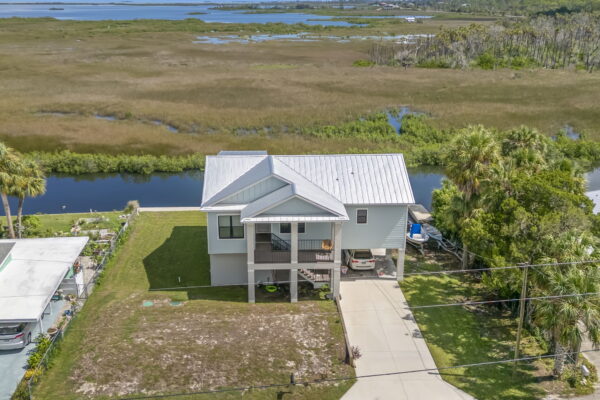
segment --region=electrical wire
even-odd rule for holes
[[[600,349],[594,349],[590,350],[582,350],[575,352],[565,352],[546,355],[523,357],[516,359],[508,359],[475,363],[464,364],[453,366],[448,366],[436,368],[426,368],[384,373],[360,375],[352,377],[350,376],[312,380],[302,380],[286,383],[279,383],[239,387],[171,394],[124,397],[121,400],[142,400],[189,396],[193,395],[212,394],[227,392],[241,392],[256,389],[262,389],[288,387],[295,385],[304,385],[317,384],[329,382],[336,382],[370,378],[388,376],[395,376],[418,373],[429,372],[436,372],[462,368],[467,368],[519,362],[532,361],[543,359],[556,357],[561,355],[570,356],[577,354],[587,353],[600,351]]]
[[[555,299],[575,297],[583,297],[587,296],[600,295],[600,292],[588,292],[586,293],[577,293],[562,295],[555,295],[532,297],[526,297],[522,299],[518,298],[508,299],[503,299],[483,301],[474,301],[464,302],[450,303],[434,304],[419,306],[405,307],[412,310],[417,309],[431,308],[438,307],[462,306],[476,305],[489,304],[511,302],[519,301],[524,300],[534,300]]]

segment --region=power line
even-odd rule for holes
[[[539,267],[554,266],[565,266],[581,264],[595,263],[599,263],[600,260],[583,260],[585,261],[562,262],[551,263],[535,264],[526,264],[497,267],[480,268],[468,269],[452,270],[432,271],[414,272],[404,273],[403,276],[433,275],[444,274],[466,273],[481,272],[500,270],[518,269]]]
[[[430,372],[436,372],[462,368],[467,368],[485,366],[525,361],[533,361],[547,358],[551,358],[562,355],[567,356],[584,353],[595,352],[600,351],[600,349],[593,349],[591,350],[582,350],[575,352],[565,352],[546,355],[534,356],[483,362],[441,367],[437,368],[426,368],[384,373],[360,375],[352,377],[348,376],[333,378],[328,378],[313,380],[297,381],[293,384],[291,383],[281,383],[258,385],[230,388],[190,392],[170,394],[124,397],[123,400],[136,400],[155,399],[206,394],[212,394],[228,392],[246,391],[256,389],[262,389],[288,387],[294,385],[304,385],[353,380],[387,376],[394,376],[417,373]]]
[[[405,307],[412,310],[417,309],[431,308],[438,307],[461,306],[475,305],[488,304],[509,302],[520,301],[520,298],[515,298],[511,299],[503,299],[483,301],[475,301],[452,303],[435,304],[419,306],[409,307]],[[532,297],[526,297],[522,300],[533,300],[554,299],[574,297],[583,297],[587,296],[600,295],[600,292],[589,292],[585,293],[577,293],[562,295],[555,295]]]

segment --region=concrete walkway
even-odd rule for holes
[[[139,207],[138,210],[140,212],[168,212],[189,211],[200,211],[200,207]]]
[[[358,347],[362,355],[356,362],[356,376],[433,368],[437,368],[417,325],[409,310],[405,309],[406,301],[403,294],[395,280],[371,280],[341,281],[341,309],[351,345]],[[435,372],[415,373],[384,376],[359,379],[343,397],[344,400],[439,400],[465,400],[474,398],[442,380]]]

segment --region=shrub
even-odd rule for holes
[[[354,61],[352,65],[355,67],[371,67],[375,65],[376,64],[372,61],[364,59],[360,59],[355,61]]]
[[[494,69],[497,63],[497,61],[495,57],[491,54],[487,52],[478,56],[476,60],[475,59],[475,64],[482,69],[486,70],[490,70]]]
[[[37,345],[34,351],[30,356],[27,361],[27,365],[28,369],[34,369],[38,367],[40,362],[41,362],[44,355],[50,346],[52,342],[49,337],[43,334],[39,334],[36,339]]]

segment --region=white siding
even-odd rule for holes
[[[331,215],[328,212],[307,202],[297,198],[293,198],[264,212],[260,215]]]
[[[347,249],[376,248],[382,248],[395,249],[404,247],[404,237],[407,227],[407,206],[403,205],[397,206],[348,206],[347,210],[350,220],[342,225],[342,248]],[[368,220],[367,224],[356,224],[356,209],[368,209]]]
[[[207,231],[208,239],[208,254],[221,254],[242,253],[246,253],[247,250],[246,239],[223,239],[219,239],[218,230],[218,215],[231,215],[236,213],[231,213],[209,212],[207,215],[208,233]]]
[[[259,182],[230,197],[223,200],[218,204],[246,204],[254,201],[286,185],[287,184],[273,177],[269,178]]]
[[[332,231],[331,223],[306,223],[305,228],[305,233],[299,233],[298,237],[300,240],[315,239],[331,239]],[[275,234],[283,239],[288,240],[291,238],[291,234],[280,234],[280,224],[275,223],[271,225],[271,232]]]

